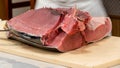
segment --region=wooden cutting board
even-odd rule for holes
[[[6,38],[6,34],[5,32],[1,32],[0,35],[0,51],[3,52],[4,52],[16,55],[25,57],[33,59],[47,62],[61,65],[68,67],[77,68],[104,68],[109,67],[120,64],[120,37],[116,37],[112,36],[104,39],[98,42],[91,44],[88,45],[78,49],[64,53],[61,53],[53,52],[41,49],[32,47],[22,43],[14,40],[10,40]]]

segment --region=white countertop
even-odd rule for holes
[[[9,54],[1,52],[0,53],[0,68],[67,68],[59,65],[56,65],[45,62],[34,60],[22,57],[14,55]]]

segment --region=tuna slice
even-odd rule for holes
[[[60,19],[60,13],[56,13],[53,9],[43,8],[42,9],[34,10],[30,10],[25,13],[11,19],[8,23],[9,26],[15,30],[25,33],[36,36],[40,36],[41,37],[51,30],[55,28],[59,23]]]
[[[10,29],[9,36],[10,38],[14,38],[20,40],[22,39],[22,42],[24,39],[24,43],[26,40],[28,44],[29,43],[36,46],[51,49],[55,49],[61,52],[64,52],[76,49],[82,46],[87,43],[97,41],[103,38],[109,34],[111,30],[111,22],[109,18],[103,17],[91,17],[89,14],[89,13],[78,10],[75,8],[59,8],[55,9],[49,8],[40,8],[42,9],[34,10],[30,10],[25,13],[22,14],[9,20],[7,24],[9,29]]]

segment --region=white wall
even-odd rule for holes
[[[16,8],[12,10],[13,12],[13,17],[14,17],[27,11],[31,8],[29,7],[23,7],[21,8]]]
[[[14,17],[25,12],[30,9],[30,6],[28,7],[16,8],[12,10],[13,12],[13,17]],[[26,1],[30,1],[28,0],[12,0],[12,3],[21,2]]]
[[[12,3],[20,2],[27,1],[31,1],[29,0],[12,0]]]

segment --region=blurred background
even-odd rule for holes
[[[13,17],[25,12],[30,9],[34,9],[35,1],[36,0],[0,0],[0,19],[4,20],[8,20],[12,18]],[[103,3],[109,17],[111,18],[112,22],[112,27],[113,27],[112,31],[112,35],[115,36],[119,36],[120,38],[120,0],[103,0]]]

